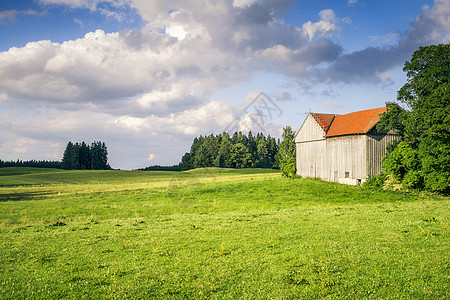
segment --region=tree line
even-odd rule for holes
[[[231,136],[226,132],[217,135],[201,136],[194,139],[189,152],[184,154],[179,165],[180,170],[186,170],[205,167],[238,168],[278,168],[278,163],[276,157],[280,141],[270,136],[265,137],[261,132],[254,136],[251,131],[246,135],[241,132],[236,132]]]
[[[142,171],[179,171],[181,170],[179,166],[179,165],[168,166],[154,165],[153,166],[149,166],[144,168],[137,169],[137,170]]]
[[[70,170],[105,170],[112,169],[108,163],[108,159],[107,157],[108,153],[107,148],[105,143],[100,141],[96,141],[89,145],[84,142],[78,143],[68,142],[64,152],[61,164],[63,169]]]
[[[20,160],[14,161],[6,161],[0,160],[0,168],[3,167],[26,167],[47,168],[54,168],[58,169],[62,168],[62,165],[60,161],[37,160],[32,160],[24,161]]]

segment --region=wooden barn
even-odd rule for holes
[[[381,160],[386,154],[387,143],[400,138],[392,132],[375,129],[381,114],[386,111],[386,107],[373,109],[355,112],[343,115],[313,113],[309,113],[295,137],[296,149],[296,160],[297,174],[306,177],[316,177],[331,181],[355,185],[364,182],[367,178],[379,174],[381,170]]]

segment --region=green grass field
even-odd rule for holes
[[[0,299],[95,299],[99,298],[114,299],[180,298],[209,299],[450,299],[449,200],[443,197],[364,189],[311,179],[286,179],[270,170],[245,170],[203,169],[186,172],[100,171],[71,171],[18,168],[1,168],[0,176]]]

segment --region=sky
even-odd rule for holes
[[[395,101],[397,92],[407,79],[402,69],[404,64],[420,46],[450,42],[450,0],[183,0],[2,0],[0,4],[0,160],[60,160],[68,142],[106,142],[110,166],[120,169],[135,169],[155,165],[174,165],[189,149],[194,137],[238,130],[280,137],[284,126],[300,127],[308,112],[341,114],[384,106],[386,101]]]

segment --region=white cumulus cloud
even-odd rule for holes
[[[319,13],[320,21],[314,23],[309,21],[302,26],[303,30],[305,31],[311,41],[314,37],[321,36],[331,36],[338,32],[339,32],[340,28],[338,24],[341,21],[336,16],[334,11],[330,9],[325,9],[327,10],[323,10]]]

